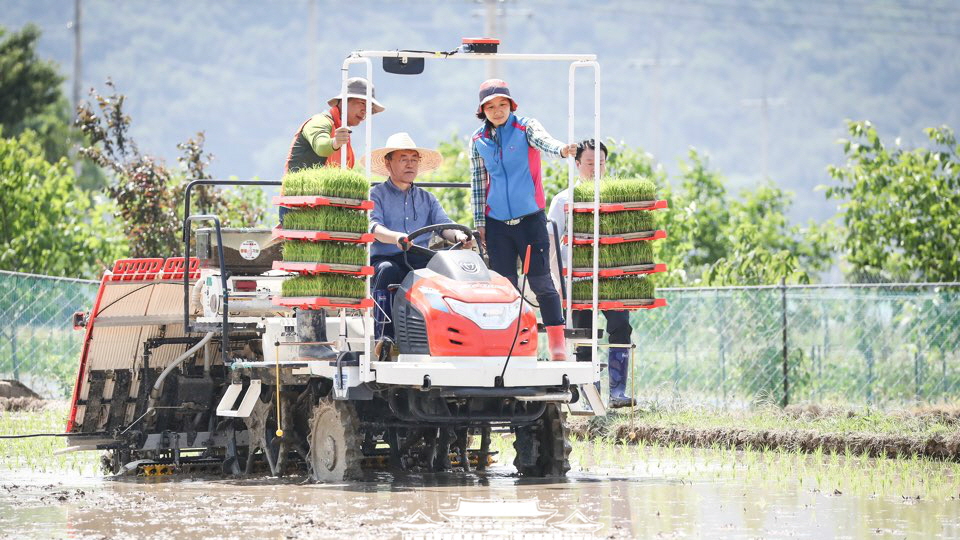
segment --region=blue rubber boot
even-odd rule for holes
[[[619,408],[636,406],[636,402],[633,398],[626,395],[626,386],[629,369],[629,348],[610,348],[608,356],[608,370],[610,393],[609,404],[610,408]]]

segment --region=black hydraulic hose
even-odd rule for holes
[[[495,386],[500,387],[504,387],[504,376],[510,360],[519,335],[520,328],[522,323],[522,316],[524,304],[524,294],[528,271],[531,251],[531,245],[528,244],[524,260],[523,275],[523,280],[521,285],[520,294],[519,311],[516,326],[516,332],[507,355],[501,375],[495,382]]]

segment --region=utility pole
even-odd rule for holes
[[[73,70],[72,93],[73,117],[80,104],[82,87],[82,0],[74,0],[74,19],[72,22],[72,27],[74,34],[74,47]],[[76,176],[79,177],[82,169],[82,161],[75,153],[73,165]]]
[[[81,97],[82,79],[82,38],[81,31],[82,9],[82,0],[74,0],[74,4],[75,12],[72,26],[74,33],[74,46],[72,98],[72,102],[74,109],[79,106]]]
[[[764,78],[762,86],[762,94],[760,98],[741,99],[741,105],[746,106],[760,107],[762,124],[761,131],[761,169],[763,179],[769,179],[769,137],[770,107],[783,106],[787,101],[782,98],[771,98],[768,96],[766,78]]]
[[[317,0],[310,0],[309,4],[308,19],[308,63],[309,61],[308,73],[309,73],[307,102],[309,107],[307,114],[314,114],[321,108],[320,97],[317,49],[318,45],[317,41],[318,11]]]
[[[498,28],[499,18],[502,13],[499,5],[503,0],[484,0],[484,37],[499,37],[500,33]],[[499,78],[499,66],[497,61],[493,60],[485,60],[486,68],[486,79]]]
[[[661,106],[662,86],[661,67],[676,67],[682,65],[682,60],[675,58],[665,59],[661,58],[659,33],[656,42],[654,58],[640,58],[630,61],[629,65],[651,70],[651,80],[653,88],[653,97],[651,107],[651,150],[656,159],[660,158],[661,144]]]
[[[483,16],[484,20],[484,33],[482,37],[496,38],[502,40],[507,33],[506,14],[506,10],[504,6],[507,0],[474,0],[483,4],[484,10],[473,10],[473,16]],[[499,62],[495,60],[486,60],[486,78],[501,78],[499,66]],[[529,9],[511,9],[512,18],[523,17],[530,19],[533,17],[533,11]]]

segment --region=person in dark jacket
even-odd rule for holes
[[[482,83],[479,90],[479,105],[475,115],[484,123],[472,136],[471,153],[472,201],[475,225],[487,249],[491,268],[517,285],[517,261],[525,255],[527,246],[532,246],[528,280],[531,288],[537,297],[543,322],[546,327],[550,353],[552,360],[567,360],[564,332],[564,322],[560,297],[550,275],[549,244],[545,211],[546,202],[542,183],[541,152],[563,158],[572,157],[576,151],[577,144],[566,144],[552,137],[536,119],[514,115],[517,104],[504,80],[491,79]]]

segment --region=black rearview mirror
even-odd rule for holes
[[[421,74],[424,70],[425,62],[424,58],[396,57],[384,57],[382,60],[383,70],[388,73],[406,75],[414,75]]]

